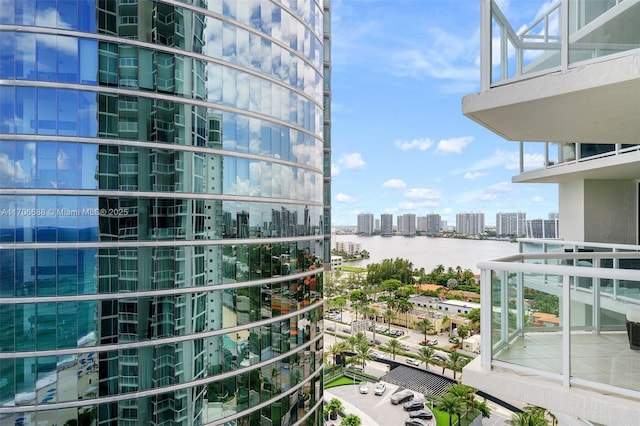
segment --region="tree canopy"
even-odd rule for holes
[[[376,263],[367,265],[367,282],[371,284],[376,284],[381,283],[387,280],[394,279],[399,281],[404,284],[414,284],[413,268],[413,264],[411,261],[404,259],[397,258],[395,259],[385,259],[380,263]]]

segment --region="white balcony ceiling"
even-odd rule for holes
[[[517,141],[613,143],[640,143],[640,52],[602,61],[500,85],[484,92],[464,97],[462,103],[463,114],[508,140]]]

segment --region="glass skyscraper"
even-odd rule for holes
[[[320,0],[156,0],[0,0],[0,425],[322,425],[322,271],[329,258],[330,159],[329,6]]]

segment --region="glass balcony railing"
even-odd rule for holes
[[[501,10],[494,0],[481,0],[489,2],[489,13],[483,20],[483,31],[490,31],[490,37],[484,39],[487,43],[490,39],[492,61],[488,75],[492,85],[501,82],[560,69],[565,69],[578,62],[587,61],[640,48],[640,34],[637,30],[640,19],[640,0],[559,0],[550,3],[544,0],[515,0],[508,3],[505,10]]]
[[[629,312],[640,311],[640,246],[581,243],[552,240],[519,239],[521,254],[507,258],[480,263],[482,288],[482,310],[490,309],[490,313],[483,313],[482,329],[484,362],[490,360],[493,368],[505,368],[525,374],[554,378],[567,386],[577,385],[604,392],[609,392],[637,398],[640,387],[640,371],[629,366],[640,365],[640,351],[631,349],[626,327],[626,319]]]
[[[521,142],[520,149],[520,173],[521,173],[568,164],[577,163],[607,157],[620,155],[632,152],[640,151],[640,144],[594,144],[563,142],[548,142],[544,143],[536,142]]]

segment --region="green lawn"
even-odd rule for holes
[[[331,381],[324,384],[324,388],[327,389],[338,386],[349,385],[353,385],[354,383],[354,379],[343,376],[341,376],[337,378],[332,380]]]
[[[350,266],[344,266],[344,265],[341,267],[342,271],[348,272],[359,273],[363,272],[367,272],[367,270],[366,268],[362,268]]]

